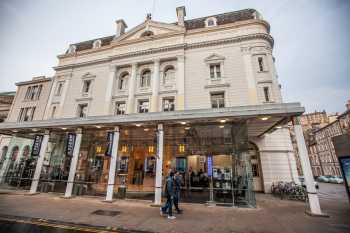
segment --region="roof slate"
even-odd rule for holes
[[[186,30],[191,30],[205,27],[205,20],[210,17],[215,17],[217,20],[217,25],[222,25],[239,21],[254,19],[256,10],[252,9],[245,9],[243,10],[230,12],[214,15],[198,18],[187,20],[185,20],[185,24]],[[100,39],[102,43],[101,46],[105,46],[110,44],[114,37],[114,35],[112,36],[108,36],[104,37],[73,44],[74,45],[76,46],[76,52],[91,49],[93,48],[93,42],[99,39]],[[65,52],[68,53],[68,50]],[[172,24],[176,24],[178,23],[174,23]]]

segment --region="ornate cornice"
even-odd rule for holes
[[[109,62],[120,59],[147,55],[154,54],[171,51],[184,49],[186,50],[214,46],[241,42],[246,41],[260,39],[267,41],[272,48],[274,43],[273,37],[268,34],[264,33],[258,33],[254,34],[247,35],[234,37],[225,39],[209,41],[200,42],[188,44],[186,43],[169,46],[162,47],[158,48],[154,48],[126,53],[118,55],[110,56],[108,58],[100,59],[92,61],[60,66],[53,67],[55,71],[61,70],[78,67],[97,64],[102,63]]]

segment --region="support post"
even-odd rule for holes
[[[151,108],[151,112],[157,112],[159,103],[158,104],[159,85],[160,79],[159,81],[160,71],[160,61],[161,60],[158,59],[154,60],[154,66],[152,82],[152,87]]]
[[[71,160],[70,169],[67,183],[65,195],[64,197],[66,198],[70,198],[72,195],[72,191],[74,183],[75,176],[76,170],[77,165],[79,156],[81,140],[82,138],[82,129],[77,129],[76,134],[75,142],[72,159]]]
[[[155,205],[159,205],[161,204],[162,190],[162,178],[163,158],[164,135],[163,128],[163,124],[158,124],[157,143],[157,149],[156,168],[156,172],[155,191],[155,198],[154,203]]]
[[[113,141],[111,158],[110,165],[108,181],[107,192],[106,197],[106,201],[112,201],[113,199],[114,188],[115,182],[116,167],[117,167],[118,156],[119,136],[120,136],[119,127],[115,127],[113,137]]]
[[[305,141],[302,128],[299,121],[298,117],[294,117],[293,122],[296,140],[299,153],[300,160],[306,186],[306,189],[308,197],[310,210],[308,210],[310,214],[316,216],[320,216],[324,215],[321,210],[319,202],[319,200],[314,182],[314,178],[313,177],[310,163],[307,148],[305,142]]]
[[[176,87],[178,91],[177,95],[176,104],[176,110],[184,110],[185,108],[185,56],[183,55],[181,55],[177,57],[177,66],[176,83]]]
[[[134,113],[135,92],[137,77],[137,63],[133,63],[131,69],[131,73],[130,78],[128,81],[128,86],[129,84],[128,91],[128,95],[127,108],[126,110],[127,114]]]
[[[39,182],[43,164],[47,147],[49,138],[49,132],[50,131],[46,130],[42,140],[39,154],[33,179],[31,184],[30,193],[31,194],[35,194],[37,191],[38,184]]]

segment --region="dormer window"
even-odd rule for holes
[[[72,54],[76,52],[76,46],[74,45],[70,45],[69,49],[68,50],[68,54]]]
[[[205,25],[206,27],[210,27],[217,26],[217,19],[214,17],[209,17],[211,18],[207,18],[205,21]]]
[[[152,36],[155,34],[151,31],[146,31],[142,33],[141,36],[142,37],[147,37]]]
[[[102,44],[101,40],[95,40],[93,43],[93,48],[95,49],[96,48],[100,48]]]

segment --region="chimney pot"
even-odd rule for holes
[[[184,19],[186,15],[186,13],[185,6],[180,6],[182,7],[177,7],[176,9],[178,21],[178,25],[181,26],[185,26],[184,23]]]
[[[125,28],[126,30],[127,26],[123,19],[118,19],[120,20],[116,20],[116,37],[118,37],[125,33]]]

